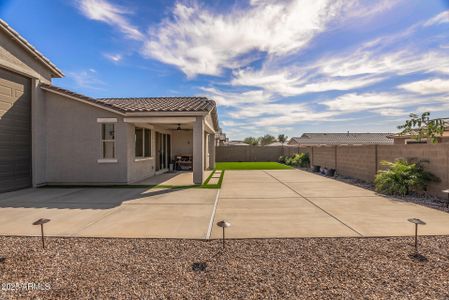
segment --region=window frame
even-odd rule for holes
[[[152,130],[148,128],[140,127],[136,126],[134,130],[134,156],[135,160],[144,160],[153,158],[152,153]],[[142,148],[141,150],[142,156],[138,156],[137,153],[137,130],[141,129],[139,130],[141,130]],[[148,132],[148,138],[146,138],[146,132]],[[150,151],[148,152],[150,153],[146,153],[146,150]]]
[[[108,161],[115,161],[117,160],[116,147],[116,129],[115,122],[102,122],[101,125],[101,151],[102,149],[101,156],[101,160]],[[105,154],[105,149],[106,151],[105,145],[107,144],[111,144],[112,142],[112,157],[106,157]],[[113,135],[112,139],[106,139],[105,133],[106,131],[106,126],[112,126],[112,129]]]

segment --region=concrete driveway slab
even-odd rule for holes
[[[376,196],[376,192],[359,187],[333,180],[334,181],[318,182],[290,182],[285,184],[301,195],[301,196],[310,198],[319,197],[351,197],[372,196]]]
[[[379,197],[363,197],[341,198],[313,198],[311,201],[334,216],[341,220],[365,236],[397,236],[410,235],[414,234],[414,225],[407,221],[410,218],[420,218],[428,224],[419,228],[420,234],[437,235],[444,235],[449,234],[449,214],[444,212],[411,203],[403,202],[378,196]]]
[[[71,236],[79,230],[110,212],[107,210],[96,210],[74,209],[58,209],[36,208],[0,208],[0,235],[20,235],[31,236],[40,235],[40,226],[36,226],[32,225],[33,222],[41,218],[46,218],[51,220],[49,223],[45,224],[45,234],[51,236]]]
[[[77,232],[77,236],[98,237],[159,238],[191,238],[202,239],[206,237],[213,204],[175,205],[167,205],[163,204],[153,205],[126,205],[108,215],[81,231]]]
[[[234,238],[291,237],[307,237],[314,236],[318,237],[335,236],[383,236],[414,235],[413,224],[408,223],[407,218],[419,217],[429,224],[421,227],[420,234],[449,234],[449,214],[419,205],[402,202],[377,195],[375,192],[319,175],[298,170],[266,170],[268,171],[245,171],[244,176],[234,173],[240,171],[226,171],[215,217],[214,224],[219,220],[224,219],[232,223],[232,227],[228,229],[227,235]],[[264,178],[259,182],[255,180],[250,182],[228,181],[228,177],[237,178],[251,177],[252,172],[256,175],[252,178]],[[214,227],[212,234],[212,238],[219,238],[221,234],[220,228]],[[274,182],[267,182],[261,172],[265,173],[277,181],[278,185]]]
[[[275,178],[274,178],[264,171],[258,170],[253,170],[249,171],[243,170],[234,170],[230,171],[226,171],[225,173],[225,177],[226,183],[231,184],[229,183],[243,182],[252,183],[273,182],[277,182]]]
[[[44,226],[46,234],[56,236],[163,238],[208,238],[210,223],[213,219],[211,238],[221,238],[221,230],[214,224],[224,218],[233,224],[226,232],[229,238],[318,237],[383,236],[414,235],[414,225],[408,222],[407,218],[420,218],[428,224],[420,227],[420,234],[449,234],[449,214],[419,205],[403,202],[378,195],[372,191],[314,174],[298,170],[249,171],[226,171],[221,191],[217,201],[218,190],[197,188],[179,189],[116,188],[53,188],[29,189],[0,195],[0,235],[40,235],[40,228],[30,224],[40,218],[48,218],[52,221]]]
[[[270,175],[276,179],[281,181],[285,183],[298,182],[328,182],[332,180],[323,176],[321,176],[314,174],[306,172],[298,172],[298,170],[267,170],[266,173]]]
[[[226,219],[233,225],[227,230],[227,236],[231,238],[265,238],[288,237],[313,237],[358,236],[358,234],[304,199],[299,198],[268,199],[264,198],[258,199],[220,199],[219,207],[216,212],[215,223],[219,220]],[[220,238],[222,234],[221,229],[215,226],[212,232],[211,238]]]
[[[47,218],[51,220],[45,227],[45,234],[51,236],[119,237],[154,237],[205,238],[207,233],[218,190],[196,188],[180,190],[172,189],[160,190],[149,190],[145,188],[86,188],[82,189],[44,188],[24,192],[10,193],[0,201],[0,234],[7,235],[40,235],[40,227],[31,224],[39,218]]]
[[[222,189],[220,193],[220,198],[280,198],[297,197],[298,195],[294,192],[281,183],[277,182],[226,182],[227,171],[224,177],[224,182],[222,185]]]

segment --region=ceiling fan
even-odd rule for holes
[[[179,131],[190,131],[193,129],[185,129],[181,128],[181,124],[177,124],[177,126],[176,130]]]

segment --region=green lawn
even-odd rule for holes
[[[216,169],[219,170],[263,170],[284,169],[292,169],[292,167],[275,162],[217,162],[216,165]]]

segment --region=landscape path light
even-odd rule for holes
[[[45,245],[44,232],[44,228],[43,226],[44,224],[49,222],[50,220],[51,219],[46,219],[42,218],[38,220],[34,222],[33,221],[33,225],[40,225],[41,227],[41,231],[42,245],[43,249],[45,249]]]
[[[449,189],[445,189],[447,190],[442,190],[442,192],[448,195],[446,202],[446,207],[449,208]]]
[[[228,222],[224,220],[217,222],[217,226],[222,228],[222,234],[223,250],[225,247],[225,228],[227,228],[231,226],[231,223]]]
[[[419,257],[420,257],[418,249],[418,225],[425,225],[427,224],[423,221],[417,218],[410,218],[412,219],[408,219],[408,221],[414,224],[415,224],[415,252],[414,256],[418,258]]]

